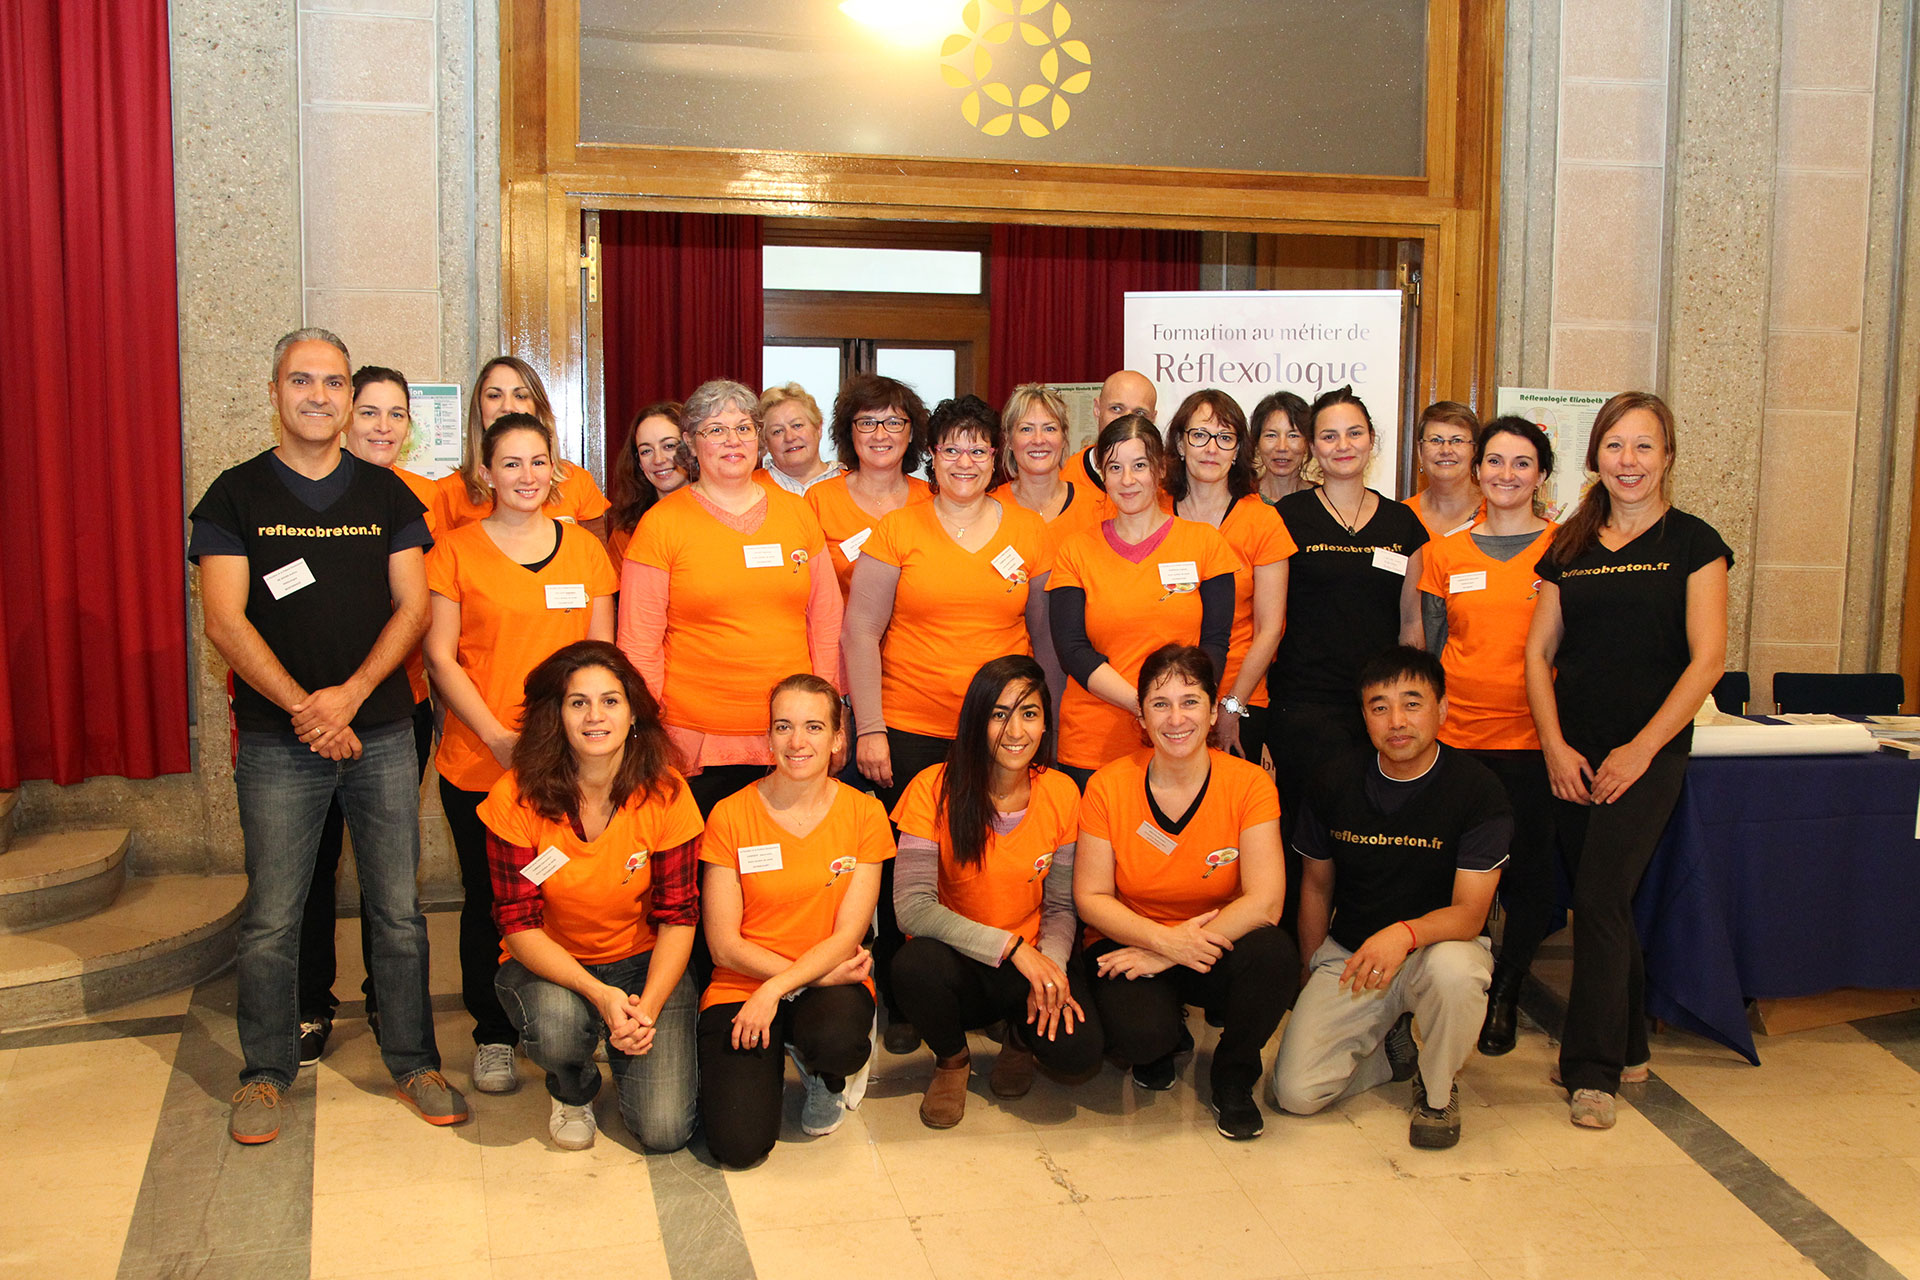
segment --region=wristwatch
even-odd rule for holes
[[[1244,718],[1249,715],[1249,708],[1233,695],[1229,694],[1221,699],[1219,704],[1222,710],[1228,713]]]

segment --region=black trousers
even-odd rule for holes
[[[938,1058],[950,1058],[967,1049],[966,1033],[1004,1019],[1010,1031],[1050,1070],[1065,1076],[1086,1075],[1101,1065],[1104,1044],[1095,1001],[1081,961],[1071,961],[1066,968],[1069,992],[1088,1016],[1069,1032],[1062,1028],[1051,1041],[1039,1035],[1026,1023],[1026,1003],[1031,985],[1014,965],[987,966],[932,938],[916,937],[907,941],[895,958],[895,983],[902,1010]]]
[[[487,793],[460,789],[443,778],[439,781],[442,804],[457,854],[463,889],[459,934],[459,951],[463,1004],[475,1023],[473,1034],[475,1044],[517,1044],[520,1037],[502,1007],[494,985],[500,965],[501,938],[492,915],[493,893],[486,851],[486,828],[476,814]]]
[[[337,974],[335,937],[337,897],[337,873],[344,846],[344,817],[337,795],[328,808],[316,854],[315,868],[302,919],[298,963],[298,1011],[302,1022],[330,1018],[339,1005],[332,990]],[[431,754],[433,733],[432,702],[423,700],[415,705],[412,723],[421,779]],[[378,1012],[372,977],[371,936],[366,915],[360,914],[361,948],[365,977],[361,986],[368,1015]]]
[[[868,1061],[875,1001],[862,984],[805,989],[790,1001],[783,1001],[770,1029],[769,1044],[738,1050],[731,1044],[732,1020],[742,1006],[741,1002],[719,1004],[702,1011],[698,1020],[699,1110],[710,1153],[722,1165],[742,1169],[764,1158],[777,1140],[781,1115],[786,1045],[792,1045],[805,1069],[820,1076],[835,1092]]]
[[[1658,754],[1640,779],[1612,804],[1585,806],[1554,800],[1560,846],[1572,887],[1574,924],[1573,970],[1560,1054],[1561,1077],[1568,1090],[1589,1088],[1615,1094],[1624,1064],[1645,1062],[1649,1056],[1644,1000],[1644,963],[1631,902],[1684,785],[1688,756],[1675,752]]]
[[[1315,774],[1329,761],[1370,744],[1356,695],[1348,704],[1294,704],[1269,708],[1267,747],[1273,763],[1282,810],[1281,821],[1286,888],[1281,925],[1291,933],[1296,932],[1302,870],[1292,839],[1296,821],[1304,806],[1307,789]]]
[[[743,765],[709,766],[687,780],[689,791],[703,819],[708,818],[719,801],[747,787],[768,775],[767,766]]]
[[[1261,1073],[1261,1052],[1298,993],[1300,962],[1295,936],[1279,926],[1260,926],[1240,938],[1206,974],[1178,965],[1152,977],[1135,979],[1094,977],[1091,982],[1108,1049],[1130,1064],[1149,1063],[1175,1052],[1188,1004],[1202,1007],[1209,1021],[1222,1027],[1213,1057],[1210,1085],[1216,1096],[1223,1089],[1251,1089]],[[1086,952],[1090,970],[1099,956],[1121,945],[1104,939]]]
[[[893,903],[894,863],[890,859],[882,864],[882,883],[876,913],[876,927],[872,941],[873,971],[879,998],[887,1010],[889,1021],[912,1021],[902,1010],[894,990],[893,971],[894,961],[906,939],[897,922]],[[945,761],[954,740],[888,728],[887,735],[894,783],[888,787],[866,783],[890,814],[910,782],[920,771]],[[897,842],[898,828],[893,833]]]
[[[1501,964],[1525,974],[1547,932],[1555,906],[1556,889],[1553,856],[1555,833],[1554,801],[1542,753],[1536,750],[1476,750],[1469,753],[1486,766],[1500,779],[1513,809],[1514,827],[1507,865],[1503,868],[1498,892],[1506,917],[1498,959]]]

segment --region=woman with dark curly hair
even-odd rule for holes
[[[688,1141],[695,1118],[695,992],[686,970],[699,922],[696,868],[701,821],[686,785],[670,765],[671,749],[644,681],[611,643],[583,640],[560,649],[528,674],[521,731],[510,772],[493,787],[478,813],[486,827],[495,916],[504,946],[495,988],[532,1061],[544,1070],[552,1104],[548,1128],[557,1146],[574,1151],[591,1146],[598,1128],[591,1105],[602,1083],[594,1049],[605,1039],[622,1117],[630,1132],[650,1151],[676,1151]]]
[[[610,477],[609,553],[618,567],[640,519],[662,497],[686,485],[688,477],[678,458],[683,431],[684,409],[679,402],[665,401],[645,406],[634,415],[626,444],[615,456]]]
[[[849,590],[853,566],[879,519],[891,512],[932,496],[927,482],[912,474],[920,468],[924,456],[928,411],[917,393],[904,382],[875,374],[859,374],[848,381],[835,401],[831,432],[837,456],[845,472],[811,486],[804,497],[823,530],[843,598]]]

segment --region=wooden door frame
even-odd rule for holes
[[[1417,384],[1426,400],[1455,399],[1490,411],[1493,394],[1504,5],[1497,0],[1430,0],[1426,172],[1422,177],[1357,176],[825,155],[781,152],[584,144],[579,140],[579,0],[501,0],[503,323],[506,348],[543,370],[558,411],[583,419],[585,337],[581,320],[581,214],[584,209],[629,209],[867,220],[1189,228],[1206,231],[1351,235],[1422,240],[1424,271]]]

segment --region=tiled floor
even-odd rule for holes
[[[341,1020],[326,1058],[295,1094],[301,1121],[268,1148],[241,1151],[218,1134],[233,1040],[220,980],[73,1029],[0,1037],[0,1121],[0,1274],[11,1276],[215,1275],[628,1276],[710,1280],[867,1276],[969,1280],[1005,1275],[1108,1278],[1340,1276],[1496,1280],[1654,1276],[1693,1280],[1920,1274],[1920,1017],[1764,1039],[1759,1069],[1704,1041],[1674,1033],[1656,1043],[1654,1084],[1625,1093],[1618,1128],[1605,1134],[1575,1130],[1546,1078],[1552,1046],[1530,1027],[1513,1055],[1470,1063],[1461,1083],[1466,1136],[1452,1152],[1418,1152],[1406,1146],[1406,1086],[1389,1086],[1311,1120],[1271,1115],[1262,1140],[1235,1145],[1218,1138],[1192,1083],[1205,1070],[1209,1032],[1171,1094],[1141,1095],[1114,1069],[1074,1090],[1041,1079],[1026,1100],[997,1103],[977,1075],[965,1122],[944,1135],[923,1129],[915,1113],[931,1057],[884,1058],[867,1102],[836,1135],[807,1140],[793,1123],[800,1090],[789,1086],[789,1131],[763,1167],[724,1174],[696,1155],[640,1157],[603,1093],[603,1138],[591,1153],[561,1153],[546,1140],[546,1096],[531,1066],[517,1096],[476,1098],[474,1120],[449,1131],[422,1126],[391,1094],[363,1020]],[[440,1041],[453,1076],[464,1085],[469,1029],[453,993],[453,916],[431,916]],[[181,1224],[179,1206],[202,1203],[194,1179],[250,1208]],[[341,974],[340,995],[357,995],[358,974]],[[342,969],[358,951],[343,928]],[[977,1041],[977,1062],[990,1066],[993,1045]],[[290,1213],[261,1212],[277,1195]]]

